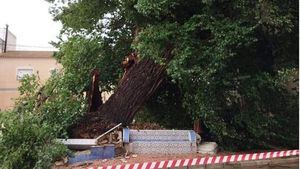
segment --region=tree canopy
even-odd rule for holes
[[[224,150],[238,150],[272,148],[298,148],[299,137],[298,104],[299,21],[298,0],[292,0],[127,0],[47,0],[52,6],[50,10],[54,20],[62,22],[63,27],[59,36],[60,40],[53,43],[59,50],[54,57],[63,65],[63,70],[53,74],[45,84],[41,85],[36,76],[24,78],[19,89],[21,95],[12,111],[0,113],[1,132],[0,137],[0,162],[7,168],[49,168],[52,162],[66,153],[66,149],[53,141],[56,137],[68,137],[73,124],[84,117],[87,107],[85,93],[89,87],[91,71],[96,68],[100,71],[100,91],[118,91],[118,86],[128,79],[124,78],[121,63],[125,56],[133,52],[137,54],[140,60],[139,64],[138,70],[146,69],[140,74],[130,74],[137,80],[144,78],[145,82],[127,83],[127,88],[134,83],[141,86],[154,80],[160,81],[152,85],[151,92],[145,91],[141,92],[144,96],[137,106],[146,101],[145,105],[135,118],[139,120],[156,122],[167,128],[191,128],[193,120],[200,119],[205,131],[204,139],[216,141]],[[152,69],[142,64],[147,62],[159,70],[158,74],[151,74]],[[155,79],[155,75],[164,76],[163,83],[160,78]],[[140,78],[146,74],[152,76]]]
[[[148,101],[147,111],[169,117],[177,112],[164,112],[155,107],[163,106],[171,108],[179,105],[181,113],[188,114],[190,118],[195,119],[200,118],[211,137],[224,145],[237,148],[267,147],[271,145],[282,145],[284,139],[287,145],[298,145],[295,141],[298,137],[298,108],[297,98],[298,92],[294,93],[288,92],[285,84],[293,78],[292,74],[298,72],[298,1],[294,0],[281,1],[257,0],[253,1],[241,0],[201,0],[127,0],[123,1],[115,0],[92,0],[70,1],[63,4],[59,1],[53,0],[52,13],[55,19],[62,22],[63,26],[61,34],[62,40],[58,44],[61,50],[59,59],[65,68],[65,72],[71,72],[72,76],[77,78],[76,88],[86,88],[86,75],[92,66],[99,68],[101,73],[101,88],[106,89],[116,86],[121,74],[120,62],[129,52],[136,51],[141,58],[149,58],[154,60],[159,64],[166,65],[167,75],[170,82],[176,86],[176,91],[172,90],[171,97],[166,86]],[[173,48],[171,61],[167,63],[162,53],[170,44]],[[173,127],[177,127],[174,122],[167,124],[166,120],[160,122]],[[283,131],[282,126],[290,126]]]

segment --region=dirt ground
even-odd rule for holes
[[[78,163],[71,165],[65,164],[64,165],[62,161],[56,163],[52,168],[53,169],[79,169],[96,166],[107,166],[125,164],[143,163],[146,162],[154,162],[166,160],[187,159],[195,158],[200,157],[204,157],[208,155],[196,153],[190,153],[188,154],[175,154],[170,155],[160,154],[147,154],[149,155],[143,154],[130,154],[124,158],[124,154],[123,156],[119,156],[112,159],[97,160],[84,163]],[[238,152],[238,153],[238,154],[245,153],[245,154],[249,153],[253,153],[266,152],[263,150],[256,150],[254,151],[248,151]],[[218,153],[214,155],[225,155],[236,154],[237,152],[219,152]],[[277,150],[271,150],[274,151],[279,151]]]
[[[138,155],[139,156],[132,155],[123,162],[124,158],[119,157],[114,159],[106,160],[101,160],[95,161],[88,163],[80,163],[72,165],[54,166],[53,169],[80,169],[90,167],[108,166],[122,164],[127,164],[147,162],[167,160],[182,159],[186,159],[200,157],[204,155],[198,154],[181,154],[179,155]],[[299,169],[299,156],[295,157],[292,157],[272,159],[265,160],[240,162],[235,163],[221,164],[214,165],[194,166],[190,169],[234,169],[232,168],[239,169],[254,169],[258,168],[269,169],[284,169],[282,168]],[[224,153],[218,153],[219,156]]]
[[[136,163],[151,162],[167,160],[183,159],[187,159],[194,158],[205,156],[206,155],[195,153],[191,153],[187,154],[169,155],[162,155],[164,154],[158,155],[160,154],[151,155],[147,155],[143,154],[143,155],[132,154],[125,157],[120,156],[113,159],[97,160],[92,162],[84,163],[78,163],[71,165],[64,165],[58,166],[56,165],[52,168],[55,169],[78,169],[95,166],[106,166],[124,164],[129,164]]]

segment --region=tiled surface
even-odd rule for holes
[[[149,140],[158,141],[189,141],[189,130],[130,130],[129,134],[129,138],[130,142],[135,141],[145,141]]]
[[[197,152],[196,139],[194,131],[188,130],[122,130],[126,132],[125,135],[129,138],[124,139],[129,141],[133,153],[144,154],[169,154],[188,153]]]
[[[188,153],[196,153],[197,148],[196,143],[192,143],[188,141],[151,141],[153,142],[147,141],[149,142],[143,141],[135,141],[137,142],[132,142],[132,149],[133,153],[144,154],[169,154]]]

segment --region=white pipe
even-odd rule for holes
[[[107,131],[101,135],[99,136],[94,140],[96,140],[96,144],[98,140],[105,135],[112,131],[118,127],[122,125],[122,123],[119,123],[119,124]]]

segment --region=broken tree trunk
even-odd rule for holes
[[[80,121],[77,125],[73,127],[73,137],[83,137],[82,135],[86,135],[85,137],[94,137],[98,134],[102,133],[110,127],[118,123],[122,123],[124,125],[129,125],[132,121],[135,115],[138,111],[159,86],[163,80],[165,76],[165,66],[157,64],[153,60],[149,59],[143,59],[131,67],[122,78],[113,95],[99,108],[97,112],[92,112],[85,115],[84,119]],[[172,49],[168,48],[163,55],[167,63],[171,57],[171,53]]]
[[[91,73],[91,81],[89,91],[87,92],[88,104],[88,112],[93,112],[98,110],[98,109],[102,104],[101,91],[100,93],[99,86],[99,76],[100,74],[98,69],[94,69]]]
[[[157,64],[153,61],[149,59],[144,59],[130,69],[123,78],[120,83],[116,91],[105,104],[99,108],[98,115],[104,114],[106,118],[111,120],[113,122],[118,123],[122,123],[128,125],[132,121],[135,114],[145,102],[153,93],[161,83],[164,77],[165,70],[163,66]]]

